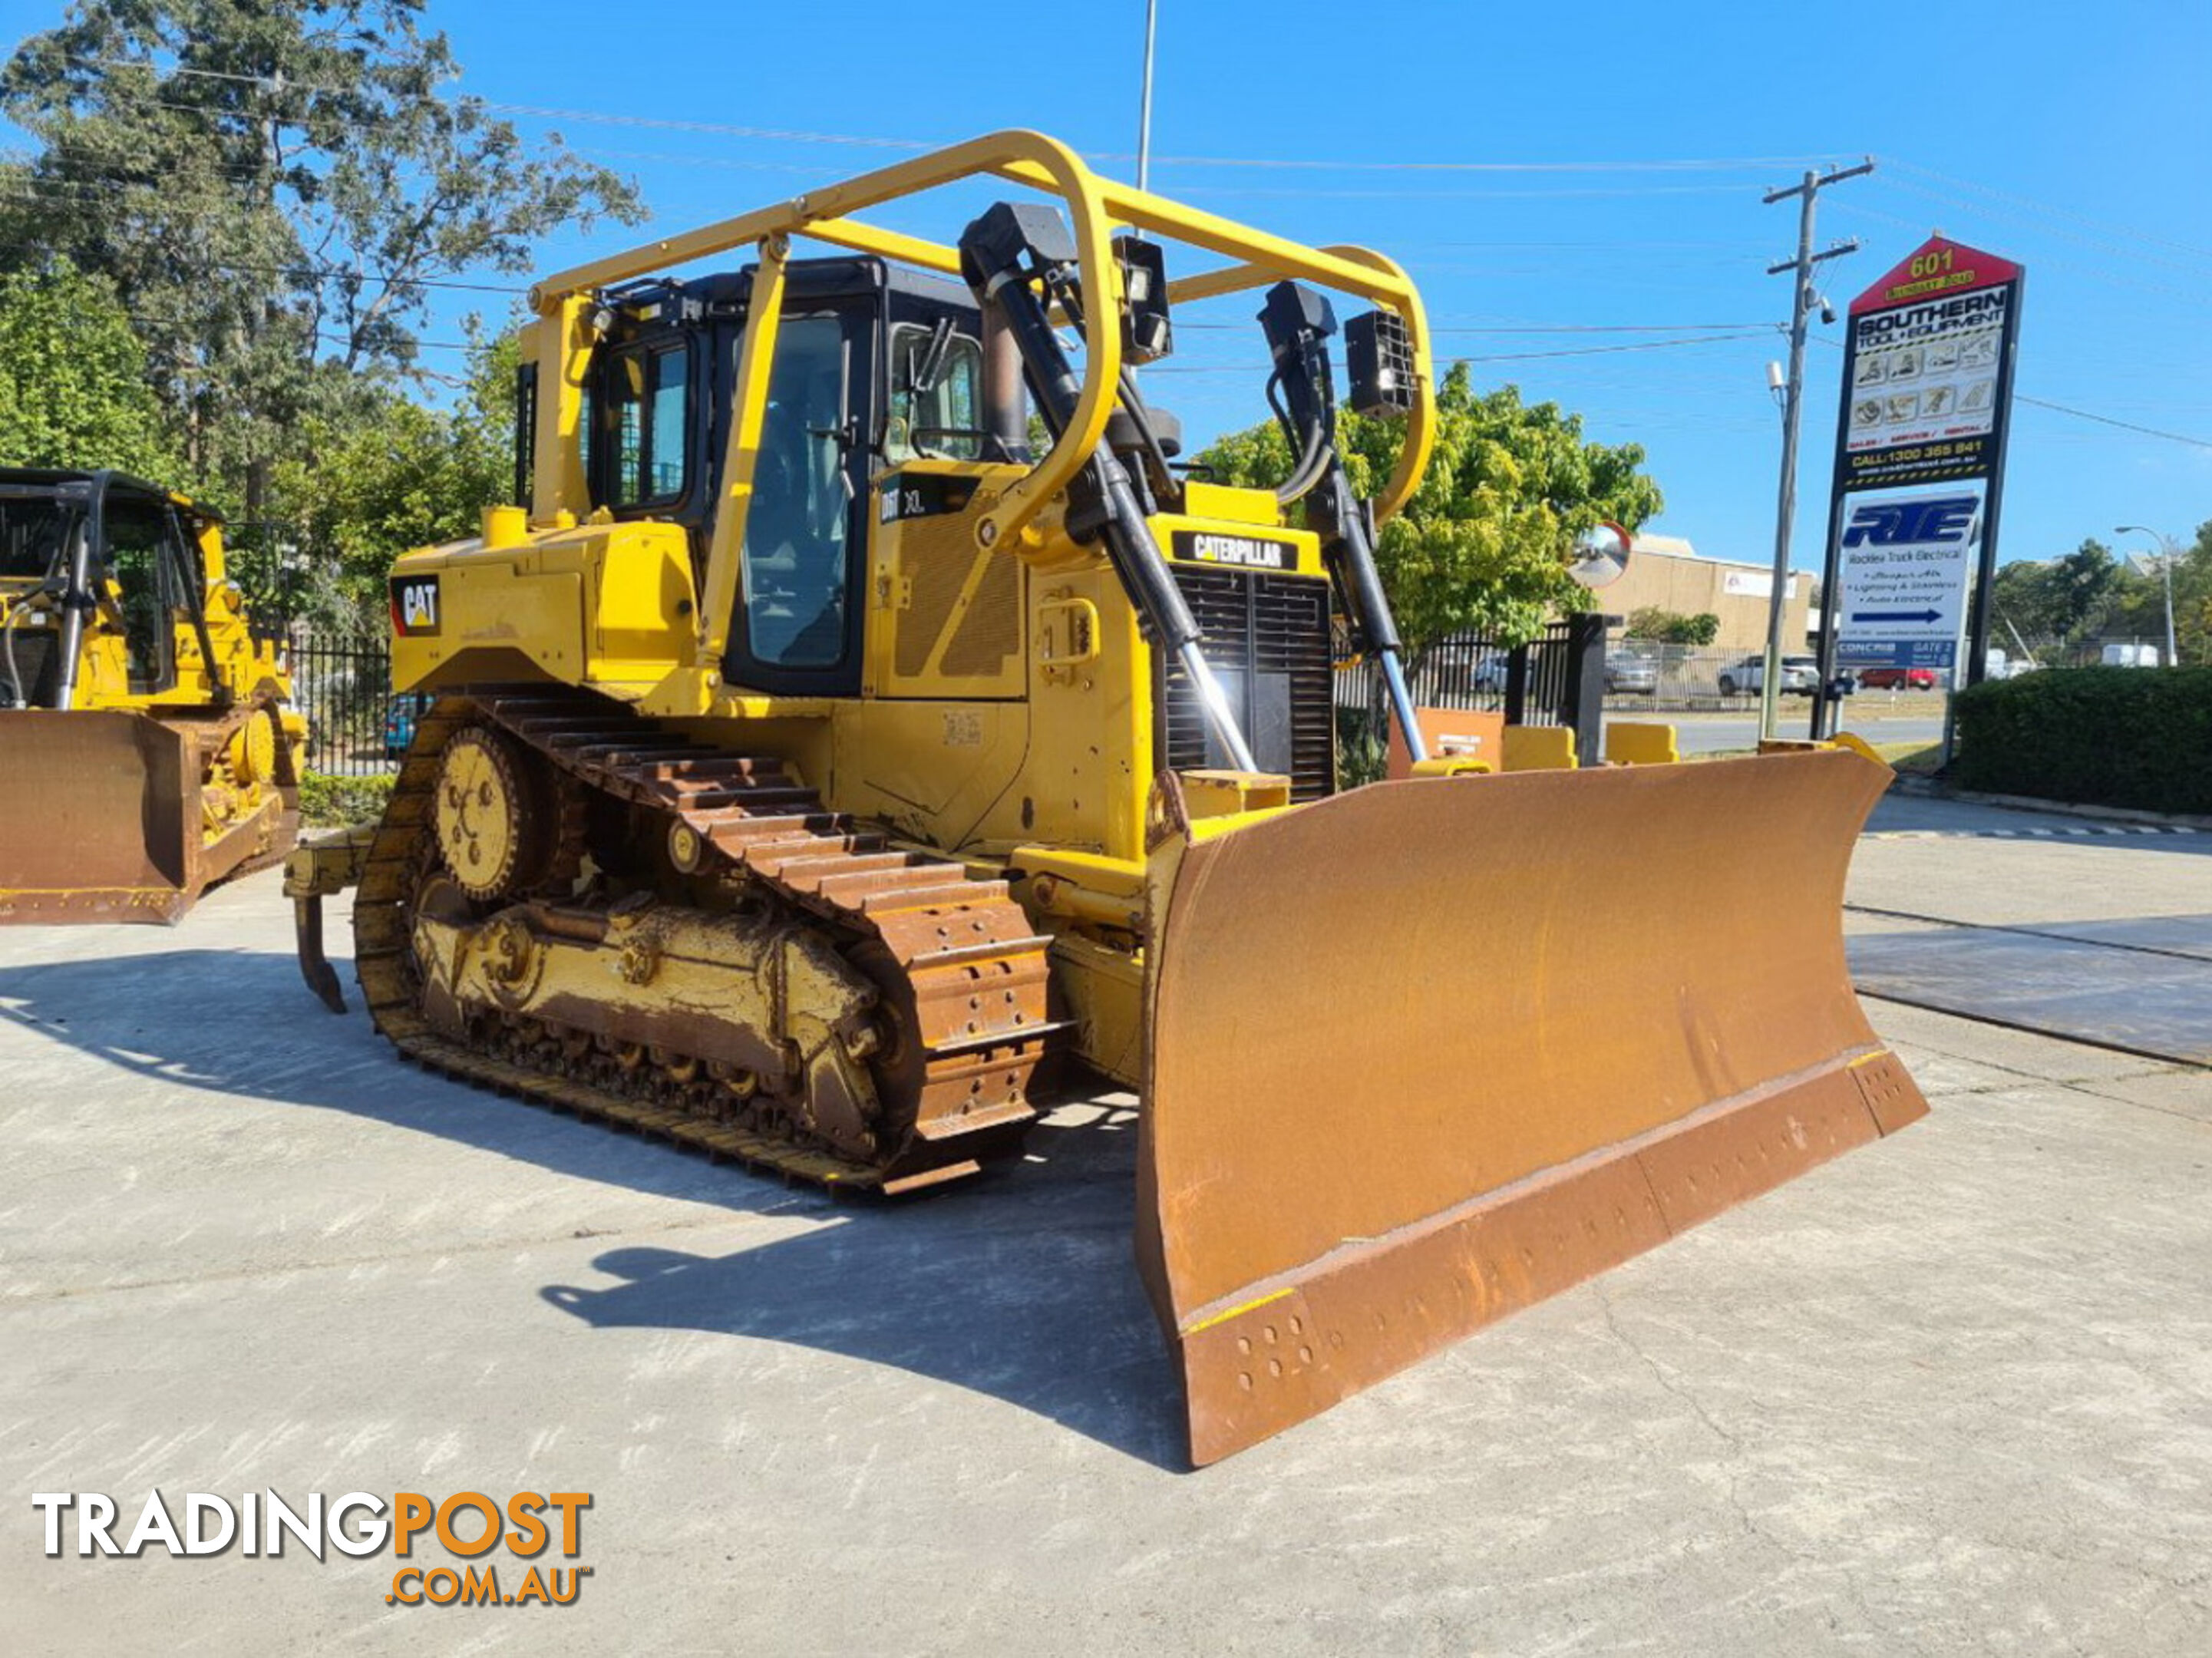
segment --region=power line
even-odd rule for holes
[[[1674,197],[1696,195],[1741,194],[1741,185],[1729,184],[1638,186],[1513,191],[1474,190],[1377,190],[1204,185],[1181,187],[1179,194],[1188,197],[1287,197],[1303,199],[1498,200],[1503,201],[1638,197]],[[1155,158],[1157,163],[1165,164],[1171,158]]]
[[[198,334],[205,325],[185,319],[149,316],[136,313],[126,313],[127,319],[136,327],[166,329],[178,334]],[[404,343],[404,349],[472,352],[483,348],[467,342],[410,340]],[[350,347],[354,343],[349,336],[312,331],[308,336],[318,343]]]
[[[1747,171],[1806,165],[1825,158],[1757,156],[1562,161],[1363,161],[1241,156],[1153,155],[1154,165],[1313,171],[1553,173]],[[679,118],[511,103],[464,94],[458,100],[489,112],[538,118],[694,132],[767,141],[919,151],[941,147],[940,142],[858,134],[767,128]],[[178,66],[167,69],[145,61],[71,57],[68,61],[87,67],[143,70],[158,76],[206,79],[250,85],[281,94],[347,95],[344,89],[288,81],[280,83],[265,76]],[[414,95],[421,100],[452,106],[456,101],[430,92]],[[1094,152],[1099,160],[1134,161],[1133,154]]]
[[[1647,325],[1537,325],[1507,326],[1502,325],[1452,325],[1432,328],[1431,332],[1442,334],[1563,334],[1630,332],[1716,332],[1767,329],[1775,325],[1762,319],[1735,322]]]
[[[2195,301],[2202,301],[2202,292],[2185,289],[2160,283],[2143,282],[2114,273],[2107,268],[2041,253],[2036,261],[2119,287]],[[1928,234],[1924,221],[1911,220],[1856,203],[1838,203],[1837,210],[1889,223],[1923,235]]]
[[[2016,401],[2085,420],[2206,450],[2212,450],[2212,441],[2151,428],[2014,392],[2014,397]]]
[[[2182,259],[2123,245],[2101,236],[2046,224],[2033,228],[2038,234],[2057,237],[2081,246],[2186,274],[2196,274],[2206,260],[2212,260],[2212,253],[2196,253]],[[1978,203],[1951,192],[1932,189],[1908,179],[1892,180],[1893,186],[1979,217],[2020,222],[2021,215]]]
[[[1486,363],[1554,359],[1705,346],[1745,339],[1771,337],[1773,325],[1764,325],[1739,333],[1709,334],[1690,338],[1516,353],[1453,355],[1451,362]],[[1146,374],[1247,374],[1263,377],[1268,371],[1266,364],[1246,366],[1228,364],[1192,365],[1170,362],[1147,367]]]
[[[1623,324],[1600,325],[1432,325],[1429,331],[1433,335],[1575,335],[1595,333],[1699,333],[1770,329],[1774,325],[1757,319],[1725,323],[1632,325]],[[1195,330],[1211,331],[1247,331],[1252,324],[1206,321],[1176,322],[1177,332]]]
[[[1769,324],[1736,332],[1705,334],[1696,337],[1518,353],[1471,355],[1455,359],[1470,362],[1490,362],[1550,359],[1698,347],[1747,339],[1771,337],[1775,325]]]
[[[247,275],[270,275],[331,281],[349,278],[380,286],[417,288],[520,295],[529,292],[528,285],[473,282],[441,278],[418,277],[375,271],[356,271],[344,267],[282,266],[186,258],[180,261],[200,271]],[[48,243],[12,240],[1,245],[21,251],[50,251]],[[0,198],[9,193],[0,191]]]
[[[2212,441],[2121,420],[2079,408],[2029,396],[2014,390],[2013,400],[2085,420],[2199,448],[2212,449]],[[1819,337],[1818,343],[1839,351],[1844,349],[1839,342]]]
[[[1900,161],[1894,164],[1901,169],[1943,184],[2013,203],[2031,213],[2068,219],[2084,225],[2117,234],[2136,242],[2149,242],[2202,258],[2212,258],[2212,251],[2151,234],[2113,222],[2101,221],[2056,205],[1973,181],[1960,179],[1911,162]]]

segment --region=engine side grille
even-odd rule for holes
[[[1290,775],[1294,801],[1326,797],[1334,787],[1329,593],[1327,582],[1310,578],[1176,565],[1173,574],[1201,629],[1206,658],[1224,688],[1261,768]],[[1226,759],[1212,737],[1195,695],[1179,665],[1160,662],[1158,750],[1166,768],[1183,770],[1226,765]]]
[[[971,519],[960,514],[939,514],[902,522],[897,526],[899,568],[912,583],[912,603],[896,618],[896,672],[902,680],[921,677],[970,577],[981,566],[972,602],[946,644],[938,672],[945,678],[1011,677],[1011,683],[988,692],[992,695],[1018,694],[1023,681],[1020,566],[1014,561],[975,546]],[[933,687],[939,695],[971,688]]]
[[[58,692],[59,659],[56,629],[18,624],[12,632],[14,668],[21,679],[21,693],[9,671],[8,657],[0,653],[0,707],[11,706],[20,698],[33,708],[52,708]]]

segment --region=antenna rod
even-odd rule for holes
[[[1158,0],[1147,0],[1137,164],[1137,186],[1139,191],[1148,191],[1152,101],[1154,52],[1156,34]]]

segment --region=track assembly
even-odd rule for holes
[[[1046,948],[1002,881],[973,879],[959,863],[901,847],[830,811],[778,761],[705,748],[586,691],[499,687],[444,695],[422,719],[368,855],[356,909],[356,969],[377,1028],[412,1059],[439,1071],[830,1186],[902,1191],[964,1174],[1015,1149],[1034,1112],[1027,1089],[1048,1035]]]

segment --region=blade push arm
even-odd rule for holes
[[[1298,465],[1283,490],[1285,501],[1304,498],[1310,526],[1319,534],[1326,562],[1359,647],[1377,655],[1392,708],[1413,761],[1427,758],[1401,665],[1402,646],[1376,564],[1372,520],[1366,504],[1356,496],[1335,442],[1335,402],[1326,340],[1336,330],[1333,311],[1324,296],[1287,280],[1271,288],[1260,316],[1269,343],[1283,401],[1277,411]]]
[[[1056,211],[1046,207],[1000,203],[969,226],[959,245],[963,274],[982,306],[1002,319],[1017,346],[1043,419],[1056,439],[1073,420],[1082,382],[1054,333],[1046,307],[1030,282],[1041,278],[1049,289],[1068,288],[1077,252]],[[1234,768],[1249,772],[1259,769],[1234,714],[1200,649],[1200,631],[1152,534],[1130,475],[1113,451],[1102,441],[1078,475],[1073,488],[1097,520],[1109,560],[1151,635],[1178,660],[1198,692],[1207,718]],[[1114,326],[1111,318],[1093,319],[1094,327]]]

